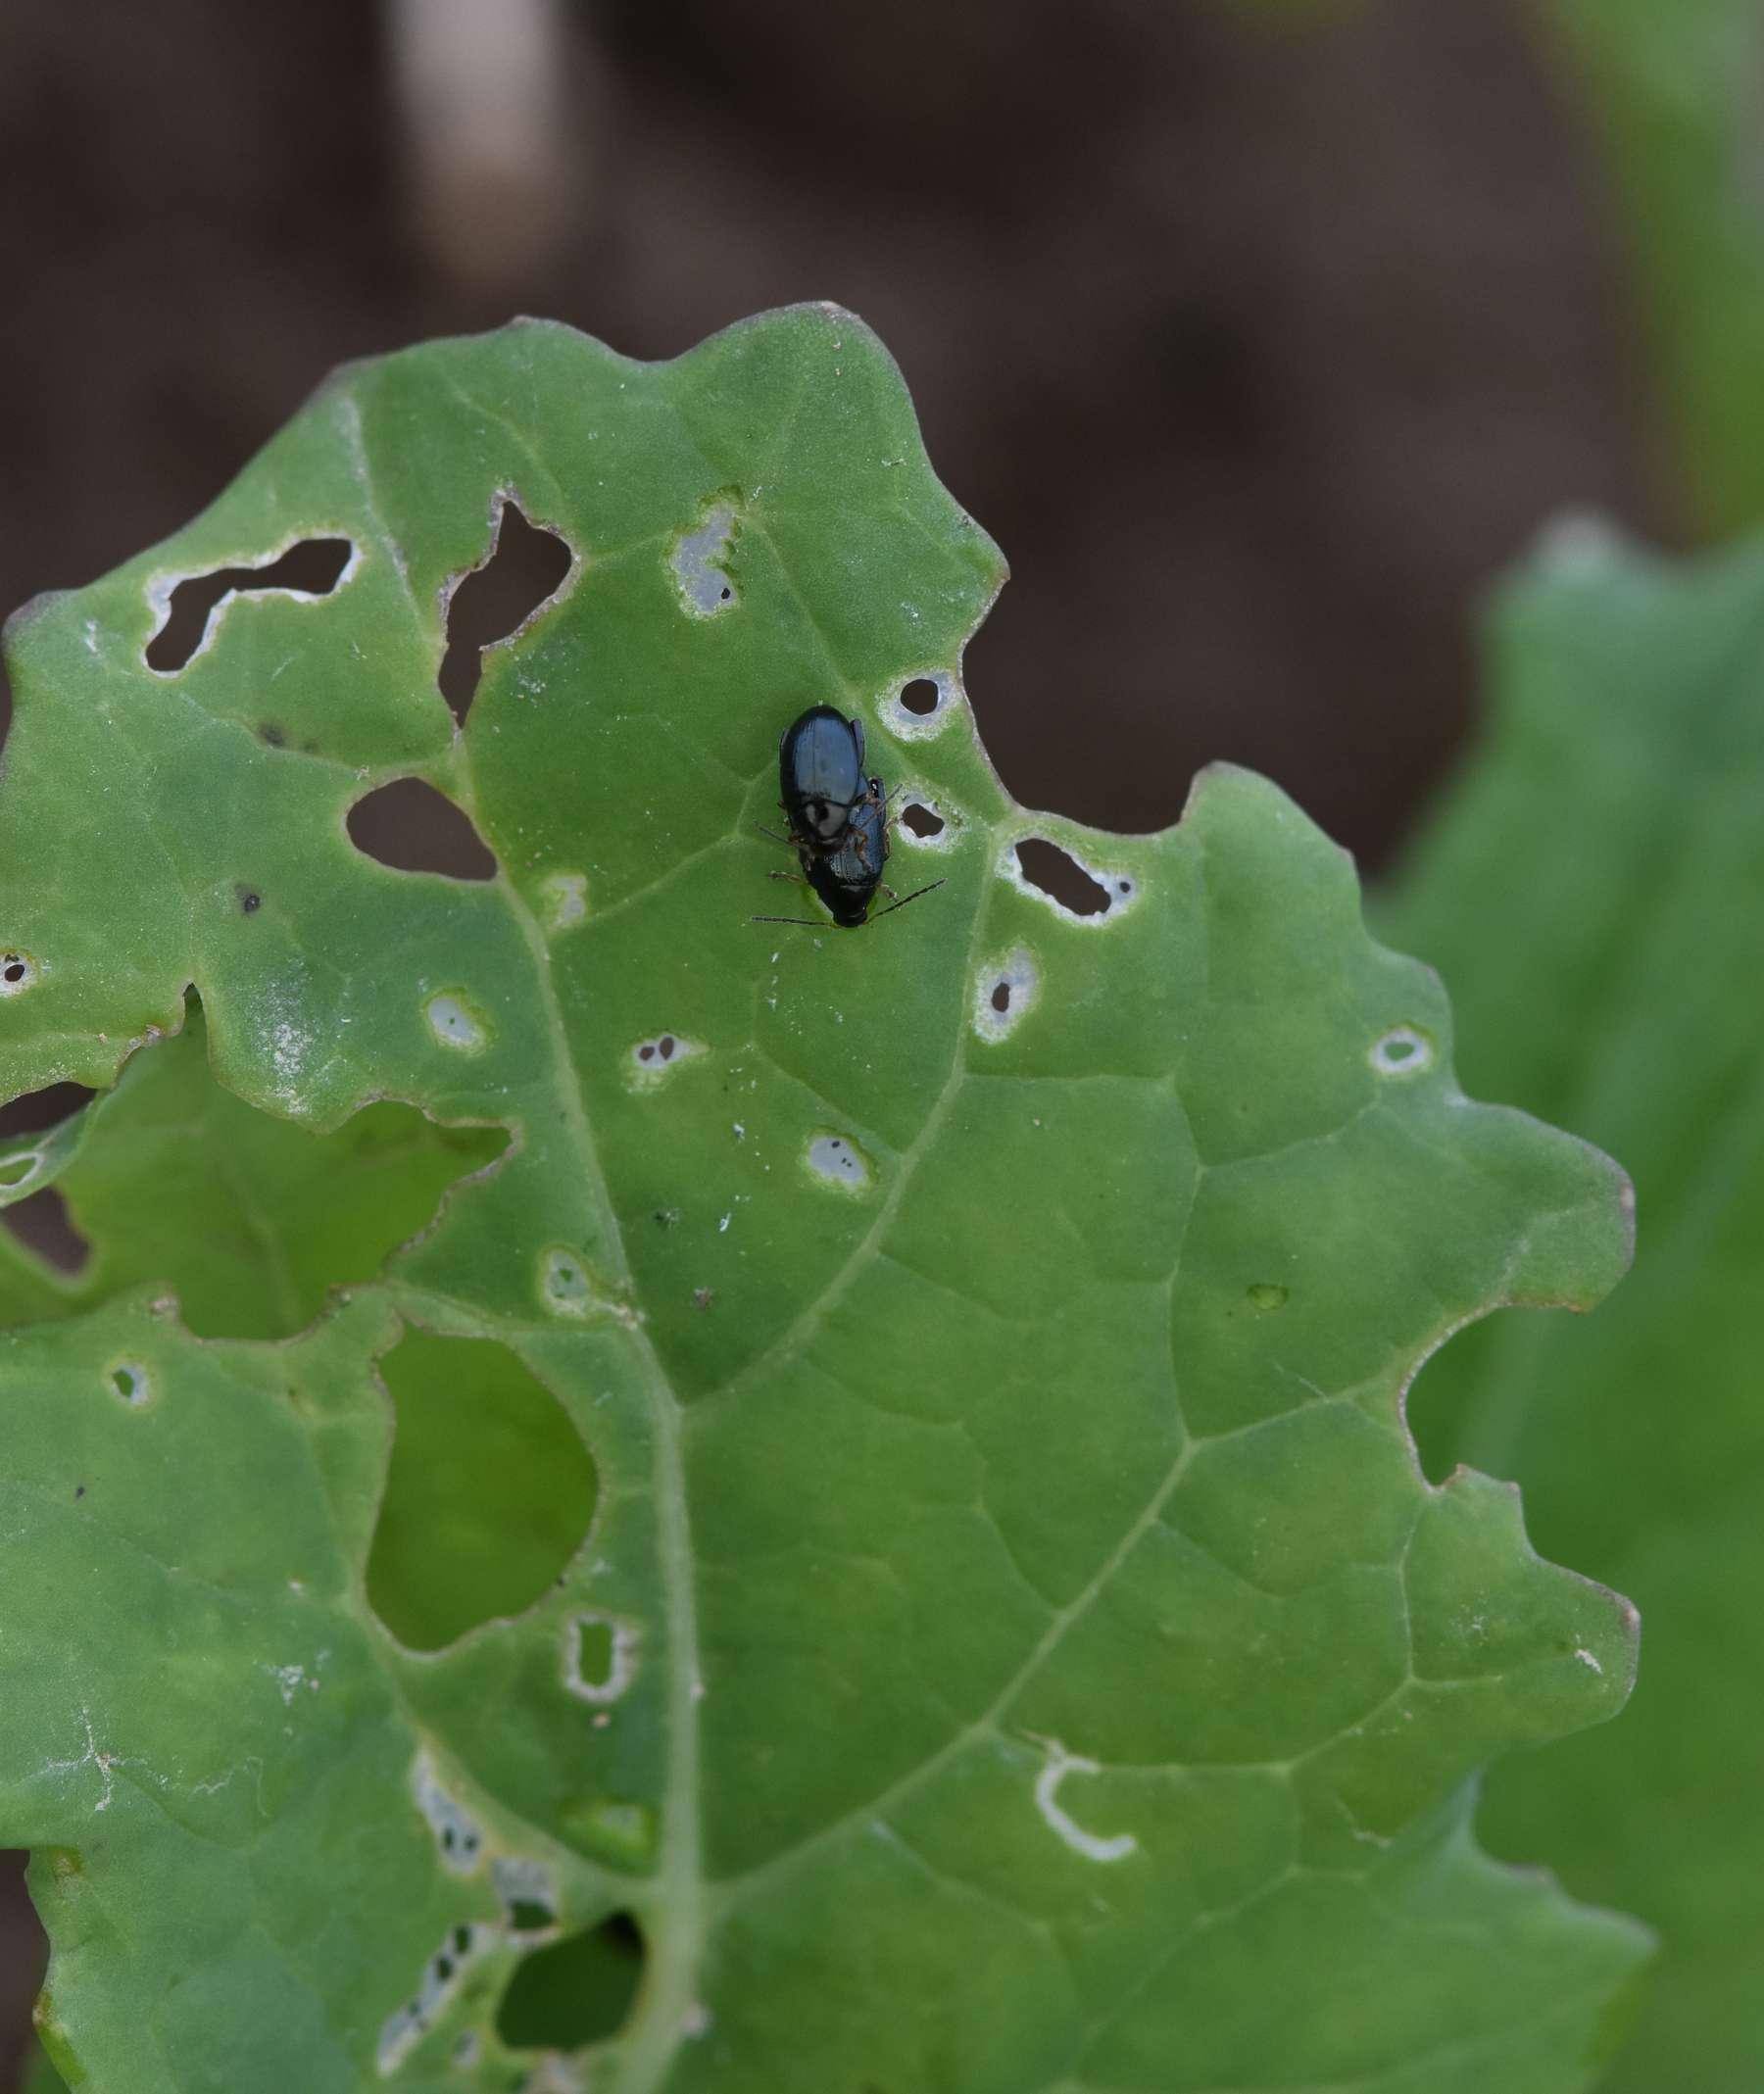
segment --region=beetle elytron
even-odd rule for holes
[[[863,731],[859,721],[822,704],[804,712],[782,733],[779,752],[780,803],[790,833],[780,840],[798,852],[803,881],[818,897],[839,928],[858,928],[866,922],[878,888],[892,897],[889,907],[877,912],[878,919],[945,883],[941,879],[901,899],[882,881],[882,869],[889,854],[886,796],[880,777],[865,775]],[[821,928],[817,919],[756,916],[753,921],[793,923]],[[791,879],[797,876],[773,872],[773,878]]]

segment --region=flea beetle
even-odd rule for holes
[[[880,777],[865,774],[862,723],[823,705],[806,710],[782,733],[779,750],[780,804],[790,833],[777,840],[798,851],[803,882],[821,900],[838,928],[860,928],[870,917],[871,904],[878,889],[891,896],[890,906],[876,913],[880,917],[944,884],[941,879],[904,898],[896,898],[880,877],[889,852],[885,792]],[[820,926],[819,920],[760,916],[752,920]],[[790,879],[797,876],[773,872],[773,878]]]

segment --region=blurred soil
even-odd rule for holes
[[[1610,213],[1564,89],[1527,40],[1521,7],[1415,0],[1336,9],[1300,32],[1288,10],[1188,0],[896,0],[888,9],[617,0],[578,11],[565,84],[572,161],[546,201],[551,250],[497,282],[458,270],[414,238],[375,12],[356,0],[240,11],[216,0],[11,1],[0,20],[0,606],[86,580],[177,526],[214,495],[335,362],[531,311],[567,319],[631,354],[665,358],[743,314],[806,296],[839,299],[872,322],[905,366],[940,474],[1005,549],[1015,577],[969,656],[969,684],[989,749],[1018,798],[1106,826],[1149,830],[1176,819],[1196,766],[1225,756],[1269,773],[1375,870],[1447,767],[1472,718],[1471,604],[1553,511],[1593,505],[1656,534],[1673,521],[1648,436]],[[0,1913],[0,2060],[37,1980],[35,1924],[16,1894]]]

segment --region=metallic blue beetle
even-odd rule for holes
[[[858,928],[869,920],[871,904],[878,889],[891,896],[890,907],[876,913],[882,916],[943,884],[942,879],[904,898],[896,898],[881,877],[889,853],[885,790],[879,777],[865,775],[862,723],[824,704],[806,710],[782,733],[779,752],[780,804],[790,832],[781,841],[798,852],[803,880],[824,904],[837,927]],[[819,929],[817,920],[762,916],[754,921],[797,923]],[[796,877],[774,872],[774,879]]]

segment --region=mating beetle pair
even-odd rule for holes
[[[838,928],[860,928],[867,920],[877,889],[891,896],[890,906],[876,913],[883,916],[944,884],[941,879],[904,898],[896,898],[880,877],[888,855],[886,795],[880,777],[865,775],[863,731],[860,722],[824,704],[806,710],[784,732],[780,741],[780,803],[790,834],[773,839],[798,851],[803,882],[821,900]],[[821,928],[816,920],[757,915],[753,921],[792,923]],[[774,871],[772,878],[791,879],[797,876]]]

